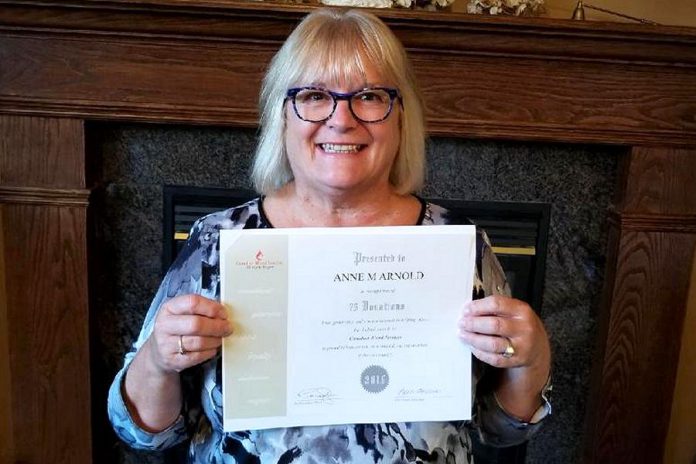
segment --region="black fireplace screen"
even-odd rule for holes
[[[469,201],[448,199],[427,199],[467,217],[478,227],[485,229],[493,245],[493,250],[504,268],[513,296],[525,301],[538,310],[541,306],[550,219],[550,203]],[[209,213],[241,204],[257,195],[249,190],[188,187],[182,186],[164,186],[163,270],[168,269],[187,238],[190,229],[196,219]]]

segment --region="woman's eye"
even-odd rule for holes
[[[382,92],[372,91],[366,91],[361,93],[356,97],[362,102],[368,102],[381,103],[385,101],[385,97]]]
[[[330,99],[329,95],[323,92],[319,91],[308,91],[297,94],[297,98],[300,102],[304,102],[308,103],[315,102],[313,103],[326,101]]]

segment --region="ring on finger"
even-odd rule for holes
[[[515,353],[515,349],[510,339],[511,338],[505,337],[505,338],[507,342],[507,346],[503,352],[501,354],[500,352],[501,356],[507,359],[511,358]]]
[[[185,347],[183,341],[183,335],[181,335],[179,336],[178,345],[178,349],[179,347],[178,353],[181,355],[186,355],[188,352]]]

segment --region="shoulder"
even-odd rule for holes
[[[472,225],[476,226],[477,242],[480,242],[479,247],[486,246],[490,247],[490,242],[485,230],[478,226],[464,211],[455,209],[449,209],[437,204],[429,201],[425,203],[425,214],[423,220],[423,225]]]
[[[167,275],[168,283],[167,295],[190,293],[198,293],[211,298],[217,296],[218,288],[219,238],[221,230],[230,229],[243,229],[267,227],[260,213],[260,200],[258,198],[238,206],[209,214],[197,220],[191,228],[186,244],[179,252]]]
[[[434,203],[426,202],[426,210],[422,225],[476,225],[476,270],[474,278],[474,298],[481,298],[485,296],[500,293],[509,294],[509,289],[504,272],[493,252],[490,240],[484,229],[480,227],[463,212],[453,209],[448,209]]]
[[[423,225],[475,225],[473,221],[465,214],[461,211],[446,208],[430,201],[425,201],[425,214],[422,221]]]
[[[241,205],[212,213],[202,217],[196,221],[193,228],[208,231],[227,229],[242,229],[268,227],[261,211],[261,198],[255,198]]]
[[[213,255],[218,242],[220,230],[231,229],[243,229],[267,227],[260,213],[260,199],[256,198],[244,204],[209,214],[200,218],[192,225],[186,246],[179,254],[179,258],[185,260],[196,254],[202,254],[205,262],[208,256]]]

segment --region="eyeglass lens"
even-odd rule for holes
[[[350,109],[356,118],[364,122],[376,122],[385,119],[391,110],[391,97],[387,91],[379,89],[366,89],[351,96],[349,100]],[[309,121],[316,122],[323,121],[331,117],[337,104],[335,98],[326,91],[315,89],[302,89],[294,96],[294,104],[300,118]]]

